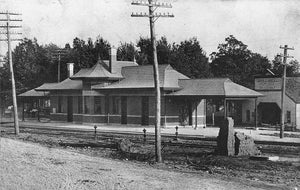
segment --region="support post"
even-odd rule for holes
[[[255,128],[257,131],[257,122],[258,124],[257,119],[257,98],[255,98],[255,119],[254,117],[255,123]]]
[[[110,122],[109,115],[109,109],[110,111],[109,107],[110,103],[109,105],[109,97],[107,94],[105,97],[105,107],[107,118],[107,124],[111,123]]]
[[[85,106],[85,96],[82,96],[82,114],[85,114],[86,113]]]
[[[24,100],[23,98],[22,107],[22,121],[25,121],[25,116],[24,115],[25,113],[24,108],[25,110],[25,106],[24,103],[25,105]]]
[[[40,120],[40,101],[38,98],[37,103],[37,118],[39,122]]]
[[[166,127],[167,123],[167,99],[165,95],[164,97],[164,127]]]
[[[227,101],[225,97],[224,99],[224,119],[228,118],[227,117]]]
[[[197,129],[198,125],[197,127],[198,117],[197,109],[198,105],[198,101],[196,101],[195,114],[195,129]]]

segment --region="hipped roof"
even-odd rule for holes
[[[53,87],[51,86],[54,86],[58,84],[59,83],[45,83],[40,86],[34,89],[37,91],[45,91],[45,89],[49,89]]]
[[[49,95],[49,92],[45,91],[41,92],[43,91],[36,91],[35,89],[31,89],[33,90],[30,90],[18,95],[18,97],[45,97]]]
[[[92,89],[125,89],[148,88],[154,88],[153,66],[151,65],[148,65],[144,66],[139,66],[123,67],[122,72],[123,77],[124,75],[124,79],[120,81],[107,86],[100,85],[96,85],[92,86]],[[178,84],[178,79],[188,79],[188,77],[180,73],[175,70],[169,65],[159,65],[158,70],[159,68],[160,86],[161,88],[168,89],[178,89],[180,88]]]
[[[124,77],[121,75],[121,71],[122,67],[129,66],[133,66],[137,65],[136,63],[127,61],[116,61],[112,63],[113,70],[112,74],[109,70],[109,62],[107,61],[98,60],[98,61],[94,66],[90,68],[86,68],[82,69],[78,72],[69,78],[73,80],[92,79],[107,79],[116,80],[121,79]]]
[[[286,86],[286,95],[290,97],[295,103],[300,103],[300,77],[287,77]]]
[[[231,79],[225,78],[213,78],[209,79],[197,79],[183,80],[179,80],[179,85],[182,89],[176,92],[167,95],[172,96],[212,96],[233,97],[246,98],[263,96],[262,94],[235,83],[230,80]]]
[[[59,83],[46,83],[39,87],[34,90],[41,91],[45,91],[62,90],[81,90],[82,88],[82,81],[78,80],[72,80],[69,78],[68,78],[63,81]]]

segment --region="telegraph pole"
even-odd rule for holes
[[[8,45],[8,59],[10,70],[11,79],[12,85],[12,92],[13,104],[14,116],[14,120],[15,134],[18,135],[19,135],[19,127],[17,107],[17,100],[16,95],[15,80],[14,75],[12,58],[11,47],[11,41],[19,41],[22,39],[11,39],[11,35],[17,34],[17,35],[22,33],[12,32],[10,30],[11,28],[15,28],[14,29],[23,27],[20,25],[10,25],[10,22],[14,22],[23,21],[20,19],[12,19],[9,17],[14,16],[18,16],[22,15],[17,13],[13,13],[6,11],[8,12],[0,12],[0,15],[6,15],[6,18],[4,19],[0,19],[0,21],[5,22],[6,22],[6,25],[0,25],[0,28],[4,28],[7,30],[4,32],[1,31],[1,34],[6,34],[6,39],[0,39],[0,41],[6,41]]]
[[[57,79],[59,83],[61,80],[61,70],[60,72],[61,66],[61,57],[65,55],[67,52],[65,49],[59,49],[57,50],[55,50],[52,54],[54,59],[55,58],[57,57],[58,61],[58,65],[57,76],[58,78]]]
[[[294,50],[294,48],[289,48],[288,45],[284,45],[286,46],[280,46],[280,48],[284,50],[284,54],[282,55],[283,59],[283,67],[284,67],[283,71],[282,82],[281,99],[281,121],[280,134],[280,138],[284,138],[284,126],[285,118],[284,105],[285,101],[286,87],[286,64],[287,58],[292,58],[292,56],[288,56],[287,53],[288,50]]]
[[[156,45],[155,28],[155,21],[160,17],[174,17],[174,15],[173,14],[169,14],[155,13],[156,9],[159,8],[172,8],[172,4],[153,2],[152,0],[148,0],[148,2],[138,1],[134,1],[131,3],[132,5],[147,6],[149,9],[149,14],[145,13],[136,14],[132,13],[131,17],[145,17],[149,18],[150,24],[150,33],[152,46],[153,56],[153,63],[154,83],[156,95],[156,103],[155,136],[155,148],[156,162],[160,163],[162,162],[161,149],[161,136],[160,132],[161,122],[161,96],[159,78],[158,64],[157,55]]]

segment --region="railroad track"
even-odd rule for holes
[[[129,138],[133,143],[155,144],[155,139],[154,134],[151,133],[147,134],[146,142],[144,142],[143,132],[129,132],[110,130],[97,130],[97,140],[95,140],[95,134],[93,129],[75,129],[67,128],[49,127],[25,126],[21,126],[20,129],[22,133],[28,133],[44,135],[55,137],[59,136],[68,137],[72,137],[76,139],[77,143],[62,143],[59,145],[66,146],[72,145],[80,147],[88,146],[93,147],[106,147],[115,148],[117,140],[124,138]],[[162,145],[165,146],[184,148],[196,148],[209,149],[214,150],[216,147],[216,138],[207,138],[200,136],[178,135],[178,141],[174,140],[176,135],[168,134],[162,134]],[[267,147],[263,145],[282,145],[282,143],[271,142],[273,143],[261,141],[254,142],[259,146],[263,153],[275,154],[279,153],[278,150]],[[12,126],[2,125],[1,128],[13,132]],[[284,146],[295,146],[296,143],[285,143]],[[291,154],[295,155],[299,155],[299,151],[298,153],[291,153]],[[290,151],[283,151],[290,154]],[[296,145],[298,148],[300,145]],[[112,141],[110,140],[115,139]]]

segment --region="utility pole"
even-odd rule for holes
[[[67,51],[68,50],[62,49],[59,49],[55,50],[52,54],[52,58],[58,59],[58,63],[57,78],[58,82],[62,81],[61,80],[61,70],[60,72],[61,66],[61,57],[65,55],[66,55]]]
[[[167,13],[169,14],[155,13],[155,12],[157,8],[172,8],[172,4],[153,2],[152,0],[148,0],[148,2],[138,1],[134,1],[131,3],[132,5],[147,6],[149,9],[149,14],[145,13],[136,14],[132,13],[131,17],[145,17],[149,18],[150,24],[150,33],[152,46],[153,54],[153,66],[154,80],[154,84],[156,96],[156,103],[155,132],[155,148],[156,162],[160,163],[162,162],[161,149],[161,136],[160,132],[161,122],[161,96],[159,78],[158,64],[157,55],[156,45],[155,28],[155,21],[160,17],[175,17],[173,16],[175,15]]]
[[[11,31],[9,30],[12,28],[17,29],[23,27],[20,25],[10,25],[10,22],[16,22],[23,21],[20,19],[12,19],[9,17],[14,16],[18,16],[22,15],[17,13],[13,13],[6,11],[8,12],[0,12],[0,15],[6,15],[6,18],[2,19],[1,17],[0,21],[5,22],[6,22],[6,25],[0,25],[0,28],[4,28],[7,30],[5,31],[1,31],[1,34],[6,34],[6,39],[0,39],[0,41],[6,41],[8,44],[8,59],[10,70],[11,79],[12,85],[12,92],[13,104],[14,116],[14,120],[15,134],[18,135],[19,135],[19,127],[17,105],[16,91],[15,84],[15,80],[14,75],[12,58],[11,47],[11,41],[19,41],[22,39],[11,39],[11,35],[17,34],[15,35],[18,35],[22,33]]]
[[[284,54],[280,56],[284,57],[283,58],[283,67],[284,67],[283,71],[282,82],[281,99],[281,121],[280,134],[280,138],[284,138],[284,129],[285,115],[284,106],[285,102],[286,86],[286,64],[287,58],[292,58],[292,56],[288,56],[287,53],[288,50],[294,50],[294,48],[289,48],[288,45],[284,45],[286,46],[280,46],[281,49],[284,49]]]

